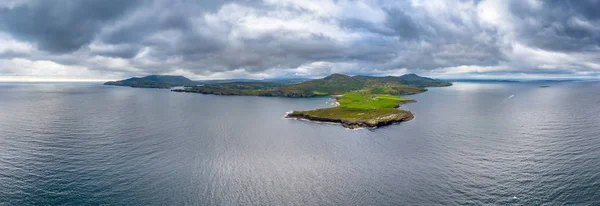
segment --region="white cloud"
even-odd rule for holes
[[[14,7],[22,4],[26,4],[27,2],[27,0],[4,0],[0,2],[0,9],[3,8],[14,8]]]
[[[516,69],[506,66],[488,66],[468,65],[460,65],[462,66],[449,67],[437,69],[432,71],[431,74],[435,76],[441,77],[454,76],[463,76],[467,74],[478,73],[502,72],[504,72],[514,71]]]
[[[564,69],[579,70],[588,68],[589,69],[594,69],[599,70],[598,63],[593,61],[600,61],[596,55],[597,54],[583,53],[568,53],[553,51],[549,51],[537,48],[532,48],[522,44],[515,44],[510,55],[511,60],[510,63],[516,65],[524,65],[533,68],[548,69],[546,70]]]
[[[273,5],[278,8],[271,11],[266,11],[258,10],[254,8],[233,3],[225,5],[217,12],[213,14],[206,14],[203,19],[211,29],[215,29],[222,32],[229,32],[229,41],[238,42],[249,39],[257,39],[267,35],[271,35],[275,33],[285,34],[287,38],[310,38],[314,35],[322,35],[340,41],[351,41],[360,38],[360,34],[354,32],[340,27],[336,19],[329,15],[328,11],[321,11],[328,14],[327,15],[317,12],[318,15],[312,15],[312,13],[298,12],[287,10],[285,6],[293,2],[278,2]],[[327,6],[323,7],[318,7],[319,4],[310,1],[302,3],[293,1],[298,7],[320,11],[323,9],[327,10]],[[333,4],[331,4],[333,10],[342,9]],[[224,27],[221,25],[228,25],[229,27]],[[325,2],[324,5],[330,5]]]
[[[0,54],[8,52],[25,53],[31,52],[35,49],[32,45],[26,42],[18,41],[12,38],[8,35],[3,33],[0,33]]]
[[[61,81],[66,80],[70,81],[79,79],[99,81],[116,78],[116,77],[102,72],[89,70],[85,67],[77,66],[71,66],[59,64],[51,61],[35,61],[19,58],[13,58],[11,59],[0,59],[0,81],[7,81],[11,80],[16,81],[26,81],[43,79],[49,81]]]

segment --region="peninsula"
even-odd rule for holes
[[[341,123],[344,127],[351,128],[372,128],[410,120],[414,118],[411,112],[397,109],[401,104],[415,101],[411,99],[388,95],[381,95],[354,93],[354,92],[335,97],[339,106],[330,108],[319,109],[307,111],[294,111],[286,115],[287,118],[295,118],[315,121]]]
[[[319,109],[307,111],[294,111],[286,115],[286,118],[304,119],[314,121],[339,123],[348,128],[372,128],[410,120],[414,118],[413,114],[408,111],[397,109],[400,105],[415,100],[399,97],[394,95],[408,95],[421,93],[427,91],[426,87],[440,87],[453,85],[449,82],[423,77],[413,74],[409,74],[397,77],[393,76],[380,77],[364,76],[351,76],[340,74],[333,74],[324,78],[301,81],[276,80],[264,81],[239,81],[214,83],[193,81],[181,76],[160,76],[156,75],[139,78],[133,78],[125,80],[104,83],[108,85],[153,88],[167,88],[179,86],[183,86],[183,89],[174,89],[170,91],[222,95],[241,95],[258,96],[289,97],[298,98],[305,97],[334,96],[338,104],[336,107]]]

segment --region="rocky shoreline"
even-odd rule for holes
[[[312,121],[320,122],[339,123],[344,127],[352,129],[361,128],[375,128],[388,125],[409,121],[414,119],[414,115],[409,112],[410,115],[397,115],[393,118],[387,120],[375,122],[374,121],[364,120],[353,121],[333,118],[314,117],[309,115],[299,113],[295,113],[291,112],[284,117],[289,118],[302,119]]]

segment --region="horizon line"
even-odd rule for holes
[[[600,77],[561,77],[551,78],[553,77],[545,78],[502,78],[460,77],[444,77],[440,78],[438,77],[422,76],[424,77],[448,81],[518,81],[516,82],[525,81],[563,81],[578,80],[582,81],[591,80],[600,81]],[[85,83],[106,82],[124,80],[122,79],[71,79],[65,78],[61,79],[43,78],[35,78],[13,79],[4,79],[0,77],[0,83]],[[322,77],[276,77],[272,78],[255,79],[251,78],[232,78],[210,79],[189,79],[195,81],[234,80],[254,80],[259,81],[272,80],[283,79],[281,80],[290,79],[305,79],[310,80],[324,78]],[[368,76],[366,75],[348,75],[351,76]],[[182,75],[170,75],[173,76],[184,76]],[[388,76],[395,76],[393,75],[385,75]],[[380,77],[386,77],[384,76],[377,76]]]

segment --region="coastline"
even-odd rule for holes
[[[404,103],[416,102],[411,99],[398,96],[403,95],[419,94],[427,91],[426,87],[439,87],[452,86],[450,82],[419,76],[415,74],[407,74],[400,76],[375,77],[369,76],[352,76],[335,73],[319,79],[314,79],[297,82],[277,81],[238,82],[234,81],[228,82],[207,84],[197,81],[193,81],[183,76],[157,75],[151,75],[140,78],[136,77],[112,82],[106,82],[105,85],[109,85],[154,88],[168,88],[171,92],[208,94],[217,95],[279,97],[297,98],[320,97],[330,96],[333,100],[327,101],[332,107],[301,111],[294,111],[286,115],[285,118],[293,118],[319,122],[339,123],[348,128],[374,128],[414,119],[414,115],[409,111],[398,109]]]

